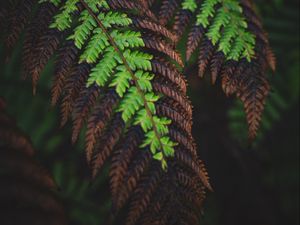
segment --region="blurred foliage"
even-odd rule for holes
[[[231,99],[226,99],[219,89],[211,86],[209,81],[200,81],[193,76],[189,77],[191,98],[195,107],[194,118],[194,135],[197,141],[201,155],[207,165],[216,192],[209,195],[202,225],[277,225],[285,224],[290,225],[299,224],[299,127],[299,120],[298,116],[299,108],[299,2],[295,0],[286,1],[278,0],[268,0],[266,1],[257,1],[257,7],[261,14],[266,28],[270,35],[270,39],[278,60],[278,68],[276,74],[270,76],[273,90],[268,100],[260,134],[255,144],[249,148],[247,141],[247,125],[241,104]],[[6,99],[9,113],[15,117],[22,129],[31,136],[37,149],[46,149],[42,152],[37,152],[38,157],[47,168],[52,172],[60,190],[70,216],[70,225],[96,225],[105,224],[110,214],[109,184],[107,178],[107,169],[97,181],[91,182],[84,156],[83,137],[75,147],[71,145],[70,136],[70,126],[59,130],[59,110],[50,107],[50,84],[53,67],[50,62],[45,71],[39,84],[37,95],[33,97],[31,83],[27,81],[22,81],[20,64],[21,41],[10,58],[5,58],[4,48],[0,45],[0,95]]]

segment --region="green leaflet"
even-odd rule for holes
[[[85,62],[93,65],[88,79],[87,86],[96,84],[100,87],[114,87],[121,99],[118,107],[115,111],[122,113],[122,118],[128,127],[135,125],[140,125],[145,134],[145,140],[140,148],[149,148],[153,154],[154,159],[161,161],[163,169],[167,168],[166,157],[174,157],[174,148],[177,144],[170,140],[168,127],[172,121],[165,118],[161,118],[156,115],[155,103],[161,98],[153,92],[152,81],[155,75],[151,73],[152,69],[151,62],[153,55],[137,50],[145,46],[141,33],[129,28],[133,21],[124,13],[120,12],[111,11],[106,1],[90,0],[84,0],[88,7],[81,12],[77,17],[74,12],[78,13],[77,5],[81,0],[68,0],[62,5],[60,1],[48,0],[56,5],[61,4],[61,10],[59,14],[55,16],[54,21],[50,27],[63,31],[72,28],[72,33],[68,39],[73,41],[77,48],[82,50],[79,63]],[[101,27],[95,19],[95,15],[104,26],[105,30]],[[92,10],[96,14],[92,16],[89,10]]]
[[[182,8],[186,10],[191,10],[189,11],[195,12],[198,6],[197,5],[196,1],[194,0],[185,0],[182,4]]]
[[[207,29],[206,36],[212,41],[213,45],[217,46],[219,51],[223,52],[227,58],[227,60],[233,60],[238,61],[243,58],[246,58],[249,62],[254,57],[255,53],[254,49],[255,47],[255,36],[247,31],[247,23],[242,13],[242,8],[237,0],[205,0],[201,5],[199,14],[197,14],[196,25],[201,26]],[[182,8],[195,12],[195,0],[185,0],[182,4]]]
[[[97,25],[92,16],[90,15],[89,14],[87,10],[86,10],[81,13],[79,21],[81,24],[74,29],[74,34],[69,37],[69,39],[73,39],[77,48],[81,49],[84,44],[89,37],[92,31]],[[97,47],[97,43],[93,43],[92,47],[88,47],[91,48]],[[59,25],[53,24],[58,27],[59,29]],[[94,42],[98,42],[97,38]],[[56,22],[59,23],[59,22],[60,21]]]

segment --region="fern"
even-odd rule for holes
[[[66,0],[68,1],[41,1],[37,13],[28,26],[24,48],[24,70],[32,76],[35,85],[43,69],[56,52],[54,84],[52,88],[53,97],[52,104],[61,100],[62,126],[71,117],[73,121],[73,143],[76,139],[87,121],[86,138],[86,154],[94,178],[108,159],[112,157],[111,172],[111,187],[113,202],[113,211],[118,213],[128,201],[131,206],[126,224],[146,224],[145,215],[151,215],[153,223],[162,222],[163,215],[171,221],[167,224],[176,224],[197,218],[204,198],[204,187],[211,188],[202,162],[198,159],[194,142],[191,133],[192,108],[186,96],[186,84],[178,69],[183,63],[179,54],[174,50],[173,45],[176,35],[157,23],[152,12],[145,7],[143,1],[124,1],[120,0],[98,1]],[[170,211],[174,206],[173,198],[176,197],[177,209]],[[195,205],[195,211],[188,212],[189,205]],[[186,182],[184,177],[190,177],[194,182]],[[158,205],[165,205],[164,209],[156,210]],[[176,196],[177,191],[183,192],[181,196]],[[181,202],[188,202],[185,206],[180,206]],[[144,14],[142,19],[138,13]],[[190,195],[197,196],[193,200]],[[185,176],[179,176],[182,172]]]
[[[223,89],[228,96],[234,94],[243,101],[247,115],[249,127],[249,138],[254,139],[257,133],[266,98],[270,88],[266,76],[266,72],[268,67],[275,71],[275,58],[269,45],[269,41],[260,21],[253,9],[252,3],[248,0],[239,1],[233,0],[206,0],[199,3],[194,0],[186,0],[178,1],[174,7],[165,8],[174,1],[168,0],[164,0],[161,5],[161,9],[159,15],[161,24],[171,24],[174,17],[173,29],[178,35],[178,41],[187,28],[192,26],[188,36],[186,51],[186,57],[189,61],[196,49],[200,48],[198,58],[199,74],[202,78],[207,70],[210,70],[213,84],[221,77]]]

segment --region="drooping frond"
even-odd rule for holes
[[[278,75],[286,70],[287,68],[291,71],[289,76],[277,76],[272,78],[272,90],[268,97],[268,101],[266,102],[265,111],[262,118],[261,127],[255,142],[255,147],[261,146],[269,136],[269,132],[277,126],[283,119],[286,113],[290,111],[299,98],[298,74],[299,66],[298,62],[299,58],[298,49],[293,47],[299,45],[299,39],[291,40],[288,50],[284,41],[289,36],[293,36],[294,30],[286,27],[280,23],[273,24],[270,22],[279,18],[286,24],[294,24],[290,26],[296,26],[297,21],[297,3],[289,5],[283,5],[279,14],[275,13],[271,17],[267,17],[265,21],[270,30],[273,34],[272,36],[280,37],[277,41],[276,51],[281,55],[288,51],[290,52],[288,55],[293,55],[293,57],[284,57],[282,64],[287,66],[283,68],[280,68],[277,72]],[[235,102],[228,112],[228,118],[230,133],[235,140],[239,140],[241,143],[245,143],[245,132],[246,128],[244,124],[245,118],[244,114],[239,113],[243,106],[239,102]],[[284,18],[283,13],[286,9],[291,12],[289,17]],[[269,61],[273,67],[275,62],[271,54]],[[247,13],[250,15],[250,11]]]
[[[173,202],[171,198],[164,198],[165,192],[160,189],[168,190],[168,195],[176,196],[178,173],[184,172],[194,180],[194,188],[204,197],[202,190],[210,187],[207,174],[202,163],[198,158],[195,145],[191,134],[192,118],[192,107],[186,95],[186,83],[178,68],[183,65],[180,55],[174,49],[173,44],[178,37],[157,22],[155,17],[149,9],[151,2],[141,1],[110,0],[106,1],[86,0],[69,0],[65,1],[53,0],[41,0],[36,13],[29,24],[27,38],[25,37],[24,70],[32,76],[34,85],[49,60],[55,57],[55,72],[52,90],[52,104],[61,102],[62,126],[71,118],[73,123],[73,143],[86,125],[86,155],[94,178],[111,157],[111,186],[113,202],[113,208],[117,213],[127,203],[131,204],[127,224],[140,224],[141,215],[152,213],[152,209],[159,203],[171,209]],[[200,204],[195,204],[187,195],[187,189],[181,188],[183,194],[177,202],[185,200],[198,209],[187,215],[188,207],[177,207],[169,216],[176,215],[176,219],[171,220],[170,225],[192,220],[201,208]],[[139,205],[137,202],[143,195],[147,203]],[[154,212],[153,218],[163,217],[163,212]],[[153,184],[159,180],[160,185]]]
[[[170,24],[179,36],[178,40],[180,40],[181,34],[191,26],[186,45],[186,56],[188,61],[195,51],[199,49],[198,63],[200,77],[204,75],[209,70],[214,84],[219,77],[222,81],[224,89],[226,94],[234,94],[243,101],[247,115],[249,127],[249,139],[254,139],[257,133],[266,98],[270,88],[266,77],[266,73],[268,68],[275,70],[275,58],[269,45],[268,38],[250,0],[236,1],[238,0],[205,0],[201,1],[189,0],[176,1],[176,7],[165,7],[171,4],[172,0],[164,0],[161,4],[161,10],[159,14],[159,19],[162,24]],[[228,91],[230,86],[231,91]]]
[[[61,225],[67,224],[62,204],[58,197],[55,193],[56,189],[54,182],[48,172],[43,168],[33,159],[34,151],[33,147],[30,141],[17,127],[14,121],[4,111],[2,101],[0,98],[0,151],[1,155],[0,160],[1,171],[0,178],[0,197],[2,208],[0,213],[1,223],[6,224],[30,224]]]

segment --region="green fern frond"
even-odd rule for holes
[[[197,26],[201,26],[207,30],[206,34],[205,34],[208,38],[212,42],[214,46],[217,46],[219,51],[223,52],[228,60],[233,60],[237,61],[245,57],[250,63],[255,54],[254,47],[255,49],[255,36],[247,31],[247,23],[245,17],[243,16],[243,12],[242,8],[237,0],[205,0],[200,7],[200,11],[197,15],[196,24]],[[185,0],[182,4],[182,8],[188,10],[192,12],[196,11],[197,4],[195,0]]]
[[[111,11],[106,1],[84,0],[67,0],[63,5],[59,14],[55,16],[55,20],[51,27],[63,31],[71,28],[76,21],[73,14],[78,10],[77,4],[81,2],[84,8],[80,13],[78,23],[73,30],[73,34],[69,36],[69,40],[73,40],[76,47],[82,51],[80,58],[80,63],[85,62],[93,66],[87,82],[88,87],[95,84],[102,88],[110,87],[114,87],[121,100],[116,110],[122,114],[122,118],[128,127],[135,125],[141,126],[145,134],[145,139],[140,148],[149,148],[153,154],[154,158],[162,162],[163,169],[167,168],[166,157],[174,157],[174,148],[177,144],[170,140],[168,126],[171,122],[170,120],[156,116],[155,104],[161,98],[153,92],[152,82],[153,78],[151,62],[153,55],[135,49],[144,47],[145,45],[140,33],[129,28],[133,22],[126,14],[121,12]],[[113,29],[117,26],[120,29]],[[55,0],[55,4],[60,3]]]

